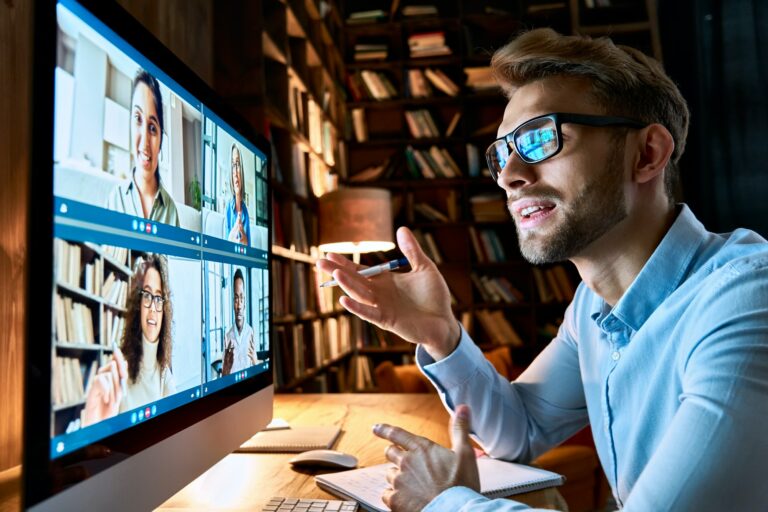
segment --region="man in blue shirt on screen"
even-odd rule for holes
[[[689,113],[684,99],[658,63],[633,49],[615,46],[608,40],[561,36],[546,28],[524,34],[494,54],[492,67],[509,100],[495,141],[485,154],[493,177],[506,193],[522,255],[534,264],[571,260],[583,278],[556,337],[512,384],[497,374],[452,315],[449,290],[434,264],[426,257],[407,228],[398,230],[398,244],[413,268],[406,274],[387,273],[370,279],[357,275],[355,265],[335,254],[317,263],[319,268],[332,274],[347,294],[340,302],[350,311],[417,344],[416,359],[453,415],[453,451],[393,426],[376,425],[374,433],[393,442],[386,455],[395,464],[384,500],[394,510],[524,510],[526,506],[512,500],[488,500],[480,495],[476,464],[469,442],[469,431],[491,456],[526,463],[590,424],[601,463],[618,506],[633,512],[680,510],[764,510],[768,502],[768,438],[764,426],[768,416],[768,243],[756,233],[741,229],[723,236],[707,232],[688,207],[673,201],[676,166],[685,145]]]

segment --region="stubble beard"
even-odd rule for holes
[[[577,255],[627,216],[626,200],[623,189],[622,157],[624,146],[620,143],[607,160],[602,173],[582,188],[574,199],[567,205],[558,202],[560,223],[543,234],[534,229],[522,231],[516,221],[515,223],[521,255],[529,262],[536,265],[565,261]],[[553,193],[536,195],[536,197],[548,197],[552,200],[560,199]]]

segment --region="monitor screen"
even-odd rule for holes
[[[95,445],[124,456],[98,465],[98,473],[271,383],[269,244],[270,216],[267,151],[263,142],[224,119],[238,123],[208,90],[175,70],[181,65],[161,52],[156,55],[132,45],[121,28],[75,0],[55,2],[56,29],[52,121],[51,199],[31,203],[31,208],[51,205],[51,281],[46,289],[31,283],[29,293],[48,306],[39,311],[50,317],[50,340],[35,340],[34,347],[50,346],[49,375],[41,382],[49,382],[47,462],[49,469],[60,468]]]

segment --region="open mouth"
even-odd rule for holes
[[[523,208],[520,212],[521,216],[526,219],[533,219],[545,216],[556,207],[553,205],[549,206],[545,205],[536,205],[534,206],[530,206]]]

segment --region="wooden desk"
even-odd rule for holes
[[[445,446],[449,446],[448,415],[435,394],[305,394],[303,395],[276,395],[274,416],[283,418],[294,425],[337,424],[342,426],[342,432],[335,449],[356,455],[362,467],[385,462],[384,451],[388,443],[374,436],[371,431],[372,425],[378,422],[394,424],[429,438]],[[322,498],[331,499],[335,498],[316,486],[313,478],[319,471],[297,472],[287,462],[293,454],[230,454],[159,507],[160,511],[224,511],[257,510],[273,496]],[[19,510],[20,466],[0,474],[0,512]],[[515,499],[535,507],[568,510],[557,489],[546,490],[517,495]]]
[[[389,443],[374,436],[371,430],[374,423],[381,422],[396,425],[429,438],[445,446],[450,446],[448,427],[449,416],[435,394],[298,394],[276,396],[274,416],[283,418],[294,425],[337,424],[342,426],[342,434],[334,448],[355,455],[363,467],[386,462],[383,452]],[[231,454],[187,486],[161,506],[158,510],[172,511],[223,510],[257,510],[273,496],[333,499],[335,497],[316,487],[313,476],[321,471],[297,472],[287,463],[293,454]],[[565,503],[555,488],[519,495],[514,498],[536,507],[566,510]]]

